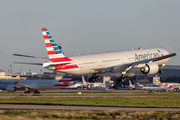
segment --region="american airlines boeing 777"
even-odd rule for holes
[[[45,68],[52,70],[57,71],[68,74],[77,75],[89,74],[93,74],[93,75],[89,81],[93,81],[93,82],[99,79],[99,77],[95,75],[97,74],[101,74],[109,72],[114,73],[121,73],[121,78],[117,80],[123,82],[129,79],[129,77],[125,75],[127,71],[134,68],[140,68],[141,72],[144,74],[156,74],[157,72],[162,73],[162,67],[169,61],[171,57],[176,56],[176,53],[169,54],[169,52],[163,49],[159,48],[152,48],[144,49],[132,50],[124,51],[112,52],[96,54],[92,54],[79,56],[67,57],[63,54],[61,50],[56,43],[51,35],[46,28],[42,28],[42,32],[44,40],[47,50],[49,58],[50,59],[38,57],[25,55],[18,54],[14,54],[12,55],[27,57],[35,58],[36,59],[45,61],[47,62],[41,63],[31,63],[17,62],[15,63],[26,64],[37,65],[41,65]]]

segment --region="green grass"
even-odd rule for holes
[[[74,98],[66,98],[68,97],[62,98],[26,98],[18,97],[16,98],[0,98],[0,104],[32,104],[51,105],[75,105],[94,106],[105,106],[124,107],[143,107],[164,108],[171,108],[169,107],[176,108],[180,108],[180,97],[134,97],[136,98],[130,97],[97,97],[93,98],[89,97],[81,98],[76,97]]]
[[[146,93],[94,93],[92,94],[88,92],[89,93],[85,92],[82,92],[82,94],[77,94],[77,92],[75,93],[45,93],[37,94],[35,95],[48,96],[91,96],[89,95],[98,96],[112,96],[127,95],[180,95],[180,93],[170,92],[162,92]],[[2,92],[4,93],[0,93],[0,96],[32,96],[35,94],[33,93],[29,94],[21,93],[10,93]]]
[[[140,111],[129,111],[131,112],[123,111],[75,111],[77,110],[70,111],[66,111],[48,110],[0,110],[0,120],[41,120],[55,120],[59,119],[60,120],[65,119],[63,120],[70,119],[80,119],[84,120],[89,119],[91,120],[96,119],[100,120],[109,119],[115,119],[128,120],[126,119],[132,120],[136,119],[141,120],[148,119],[152,119],[159,120],[157,119],[164,120],[169,119],[176,120],[180,119],[180,112],[158,112],[150,111],[146,112]]]

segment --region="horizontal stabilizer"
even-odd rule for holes
[[[17,54],[12,54],[15,56],[25,57],[34,58],[38,60],[46,61],[50,61],[49,60],[48,58],[39,57],[27,55]]]
[[[31,63],[19,62],[14,62],[14,63],[18,64],[22,64],[35,65],[43,65],[43,63]]]

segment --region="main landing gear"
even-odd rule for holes
[[[158,67],[161,68],[159,70],[159,74],[163,74],[162,66]]]
[[[32,91],[29,90],[27,90],[23,93],[30,93]],[[39,90],[35,90],[34,93],[40,93],[40,91]]]
[[[23,93],[30,93],[30,90],[27,90]]]
[[[130,79],[129,78],[129,77],[124,75],[123,73],[121,76],[117,81],[118,82],[122,82],[122,83]]]
[[[39,90],[35,90],[34,93],[40,93],[40,91]]]
[[[100,76],[96,76],[95,72],[90,79],[89,77],[89,82],[94,82],[98,80],[100,80]]]

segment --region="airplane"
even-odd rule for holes
[[[20,89],[22,90],[22,89],[26,91],[23,93],[28,93],[32,92],[36,93],[40,93],[39,89],[40,90],[47,90],[56,89],[65,88],[70,86],[74,84],[74,83],[75,82],[71,81],[72,77],[72,75],[64,75],[62,79],[58,80],[0,80],[0,89],[5,90],[7,90],[9,92],[13,92]]]
[[[168,89],[168,91],[172,91],[177,87],[175,86],[170,86]]]
[[[179,88],[180,90],[180,83],[169,83],[169,86],[167,87],[173,86],[177,86],[174,88]],[[158,86],[162,86],[166,83],[161,83],[161,82],[157,75],[156,76],[156,81]]]
[[[127,71],[132,69],[135,68],[139,68],[142,73],[148,75],[156,74],[158,72],[162,74],[163,72],[162,68],[164,67],[166,62],[167,63],[170,59],[171,57],[176,56],[176,53],[173,53],[169,54],[169,52],[163,49],[159,48],[145,48],[147,49],[140,48],[136,50],[119,51],[103,53],[92,54],[82,55],[78,56],[66,57],[57,44],[49,32],[46,28],[42,28],[42,32],[45,43],[45,44],[49,58],[46,58],[33,56],[18,54],[12,54],[16,56],[35,58],[35,59],[45,61],[44,63],[35,63],[17,62],[14,63],[24,64],[35,65],[40,65],[47,69],[61,72],[67,74],[78,75],[89,74],[93,74],[91,78],[90,77],[89,82],[94,82],[100,79],[101,78],[95,74],[112,73],[120,73],[121,77],[116,81],[121,82],[123,82],[127,80],[129,80],[129,76],[125,74]]]
[[[150,86],[145,87],[147,86],[139,86],[135,80],[134,79],[134,84],[136,89],[145,90],[159,91],[164,91],[168,90],[168,83],[167,83],[163,86],[160,87],[159,85],[158,87],[152,86],[148,87]]]
[[[132,84],[130,80],[129,81],[129,86],[131,89],[135,89],[135,85]]]
[[[98,82],[94,83],[86,82],[84,76],[82,75],[83,88],[86,88],[91,87],[92,84],[92,87],[96,88],[100,87],[99,88],[107,89],[104,83],[96,83]]]

